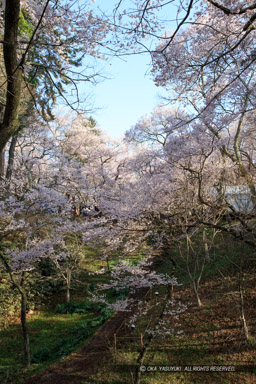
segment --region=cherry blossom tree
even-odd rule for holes
[[[59,226],[60,222],[59,218],[44,210],[46,202],[53,209],[67,200],[64,196],[48,188],[38,187],[19,194],[19,196],[11,194],[9,190],[7,199],[3,189],[1,191],[1,249],[0,256],[1,264],[9,275],[10,281],[19,293],[21,300],[21,319],[24,341],[24,349],[26,365],[30,366],[30,357],[29,336],[26,318],[28,293],[30,288],[29,279],[34,272],[39,261],[50,256],[51,254],[58,258],[66,256],[63,254],[56,254],[55,249],[56,245],[62,242],[62,231],[67,231],[65,225]],[[9,246],[13,240],[13,247]]]
[[[247,184],[248,180],[234,159],[223,153],[224,148],[227,153],[233,153],[239,122],[235,121],[219,132],[218,138],[205,126],[203,118],[198,122],[193,121],[184,125],[184,121],[189,121],[189,116],[184,114],[177,121],[177,112],[169,108],[161,108],[153,112],[150,117],[142,118],[131,130],[126,133],[126,139],[130,142],[135,142],[137,150],[141,145],[141,153],[136,159],[136,171],[140,176],[140,182],[146,187],[141,199],[145,203],[140,205],[141,211],[140,221],[143,213],[150,223],[147,227],[154,231],[161,231],[161,246],[179,248],[186,266],[185,270],[191,281],[198,305],[201,305],[198,288],[205,264],[208,262],[209,254],[208,244],[213,242],[217,230],[224,231],[254,247],[255,232],[252,207],[253,203],[251,196],[250,188],[245,186],[244,191],[247,195],[247,203],[242,206],[242,186],[240,193],[237,184],[241,182]],[[240,136],[238,148],[244,166],[249,177],[254,177],[254,171],[252,166],[254,155],[252,147],[253,141],[250,132],[250,119],[249,114],[243,122],[243,131]],[[151,184],[154,184],[154,205],[147,211],[145,202],[151,195]],[[205,237],[206,228],[211,228],[212,239]],[[202,248],[198,250],[197,243],[202,236]],[[184,240],[188,246],[184,248]],[[227,226],[227,219],[230,225]]]
[[[30,288],[30,281],[40,268],[40,262],[44,259],[50,259],[60,271],[66,283],[68,300],[70,294],[71,272],[79,261],[77,250],[69,247],[67,239],[68,234],[73,233],[81,236],[81,231],[86,230],[85,217],[73,217],[72,213],[73,195],[76,203],[93,204],[91,217],[98,216],[98,211],[94,210],[100,190],[113,166],[108,163],[114,158],[113,149],[110,144],[104,143],[103,136],[99,135],[99,129],[91,125],[91,121],[79,115],[69,119],[69,129],[63,125],[61,130],[57,123],[42,126],[40,120],[31,118],[30,126],[21,133],[17,140],[15,157],[12,166],[12,177],[1,184],[1,264],[9,275],[10,281],[15,287],[21,298],[21,316],[24,339],[26,365],[30,364],[29,338],[26,317],[28,292]],[[10,240],[15,238],[14,246],[10,246]]]
[[[233,53],[238,53],[239,50],[245,48],[243,44],[253,38],[254,31],[255,11],[256,7],[253,0],[249,1],[239,0],[235,4],[231,1],[227,0],[204,0],[200,2],[196,0],[191,0],[186,2],[173,0],[166,2],[160,0],[150,1],[138,0],[129,5],[125,0],[117,1],[114,13],[114,18],[116,29],[124,35],[128,35],[127,39],[131,42],[132,48],[142,51],[154,52],[152,43],[162,41],[162,53],[171,46],[178,45],[179,38],[183,31],[192,26],[198,33],[195,37],[199,39],[199,43],[203,40],[203,36],[199,36],[202,30],[208,30],[210,35],[218,34],[219,42],[217,45],[210,45],[204,46],[204,50],[197,52],[204,53],[207,49],[215,54],[216,67],[221,65],[221,61],[228,57]],[[221,33],[221,28],[226,27],[228,22],[231,26]],[[253,59],[249,51],[245,53],[253,63]],[[211,60],[208,61],[206,57],[205,65],[211,64]],[[189,41],[193,41],[193,34]],[[200,60],[198,56],[198,64]]]
[[[58,243],[54,254],[49,256],[49,258],[52,262],[56,268],[56,273],[63,281],[65,286],[66,294],[66,302],[69,303],[71,299],[72,282],[77,278],[79,271],[81,271],[81,264],[83,253],[81,238],[78,233],[68,233],[63,235],[63,239],[62,243]]]
[[[126,9],[126,1],[119,1],[115,10],[116,29],[120,28],[122,36],[126,35],[132,51],[141,52],[146,51],[150,53],[152,58],[152,73],[156,85],[166,88],[169,94],[167,101],[175,107],[186,111],[187,115],[180,126],[180,130],[192,130],[197,126],[196,132],[204,131],[205,136],[211,135],[213,141],[217,142],[221,154],[227,158],[237,167],[237,171],[250,190],[252,198],[255,201],[255,192],[253,174],[246,168],[240,147],[241,137],[250,114],[255,108],[255,91],[254,40],[255,3],[242,1],[237,2],[204,0],[200,2],[192,0],[187,2],[137,1],[132,9]],[[165,15],[177,15],[171,19]],[[163,132],[160,129],[158,139]],[[138,124],[135,129],[139,129]]]
[[[62,97],[74,109],[74,103],[68,102],[65,93],[66,86],[71,85],[77,96],[76,102],[79,103],[77,83],[81,81],[94,81],[96,75],[91,69],[91,63],[82,72],[77,69],[82,63],[85,57],[96,56],[100,55],[99,49],[102,41],[106,36],[107,28],[103,20],[98,16],[94,14],[87,4],[75,5],[65,1],[57,2],[48,0],[44,3],[37,1],[28,1],[12,0],[1,2],[1,16],[0,25],[3,37],[3,47],[5,72],[1,87],[6,93],[2,122],[0,128],[1,134],[0,151],[2,152],[7,142],[19,127],[18,119],[22,94],[22,90],[26,88],[39,109],[43,117],[51,116],[51,108],[57,97]],[[26,28],[22,28],[22,22],[26,23]]]

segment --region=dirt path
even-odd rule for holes
[[[125,333],[124,325],[124,321],[127,316],[127,312],[117,312],[114,316],[109,319],[92,337],[80,351],[69,356],[65,362],[61,363],[57,363],[51,366],[38,375],[35,375],[23,382],[23,384],[80,384],[85,383],[100,384],[104,384],[104,381],[95,381],[93,378],[93,374],[101,365],[103,359],[107,358],[114,347],[114,334],[118,332],[119,336]],[[128,296],[131,298],[144,298],[148,292],[148,288],[141,288]],[[130,317],[132,312],[129,312]]]
[[[177,292],[181,301],[188,305],[188,310],[180,314],[179,319],[173,318],[174,326],[178,322],[183,332],[180,337],[171,336],[160,343],[157,338],[152,341],[145,355],[145,359],[137,359],[137,363],[122,359],[121,371],[116,373],[112,366],[103,365],[103,359],[109,358],[117,364],[124,356],[116,354],[114,360],[112,355],[114,334],[120,329],[118,333],[120,337],[118,349],[122,350],[134,351],[131,339],[127,344],[121,340],[125,333],[124,327],[119,328],[127,315],[126,312],[119,312],[105,323],[79,352],[70,356],[64,363],[60,363],[49,368],[40,375],[33,377],[23,384],[117,384],[134,383],[134,379],[139,379],[130,368],[141,364],[146,365],[157,365],[162,361],[172,366],[180,365],[203,366],[241,366],[241,370],[210,376],[203,372],[191,375],[186,374],[187,383],[219,383],[226,382],[239,384],[250,383],[256,383],[253,371],[255,364],[255,344],[245,342],[243,330],[238,308],[234,303],[234,298],[229,294],[236,291],[237,283],[235,277],[228,288],[222,278],[215,277],[201,286],[201,295],[204,305],[201,309],[195,307],[193,293],[190,287],[183,287]],[[255,272],[245,275],[246,285],[246,295],[245,310],[251,335],[254,341],[256,336],[255,327],[256,322],[255,301]],[[145,382],[171,384],[173,377],[176,383],[183,382],[183,376],[156,376],[155,380],[149,381],[153,376],[146,376]],[[136,297],[143,296],[143,292],[136,292]],[[148,347],[145,340],[144,347]]]
[[[113,347],[113,335],[119,328],[125,319],[126,313],[124,312],[118,312],[115,316],[110,319],[96,332],[85,346],[77,353],[71,355],[65,362],[54,365],[50,367],[41,374],[30,378],[23,384],[81,384],[86,379],[93,374],[94,368],[101,363],[103,356],[107,358],[107,355]]]

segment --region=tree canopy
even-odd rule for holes
[[[112,19],[93,11],[88,3],[59,0],[10,0],[2,1],[0,22],[3,50],[1,88],[0,152],[9,149],[9,161],[6,173],[2,176],[0,190],[0,259],[10,280],[21,297],[21,314],[25,344],[26,363],[30,363],[29,341],[26,325],[27,297],[27,279],[40,268],[40,261],[51,260],[70,287],[71,272],[79,263],[79,250],[69,247],[68,235],[75,234],[81,243],[100,248],[104,260],[116,253],[121,257],[144,248],[157,249],[168,255],[174,245],[187,263],[187,271],[200,307],[198,289],[204,266],[209,257],[206,232],[209,228],[212,243],[218,230],[255,248],[255,208],[256,204],[255,175],[255,36],[256,4],[253,0],[233,2],[229,0],[152,1],[136,0],[130,9],[130,2],[120,0],[115,7]],[[148,52],[152,59],[151,74],[156,85],[169,91],[164,105],[157,107],[128,130],[122,142],[105,136],[93,117],[87,117],[79,107],[78,83],[95,81],[98,75],[91,66],[90,58],[102,57],[105,44],[114,56]],[[138,267],[122,263],[115,269],[112,285],[125,284],[147,287],[158,284],[175,284],[175,279],[143,271],[143,260]],[[69,112],[53,115],[53,108],[61,97],[70,108]],[[193,238],[198,235],[202,237],[203,246],[197,254],[193,247]],[[197,274],[193,275],[189,267],[192,261]],[[71,89],[75,97],[68,98],[66,91]],[[126,302],[115,306],[123,310]],[[175,267],[175,260],[170,258]]]

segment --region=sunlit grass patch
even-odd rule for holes
[[[94,311],[88,311],[85,313],[60,314],[53,312],[40,311],[28,320],[30,338],[31,358],[32,367],[27,374],[32,374],[45,367],[57,360],[70,354],[83,342],[90,337],[111,314],[111,313],[98,310],[95,305]],[[20,324],[10,326],[7,330],[0,331],[0,382],[4,382],[9,377],[14,377],[17,383],[20,379],[20,374],[24,366],[23,349],[23,338]]]

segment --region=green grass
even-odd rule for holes
[[[27,372],[24,368],[23,345],[22,327],[20,323],[8,324],[8,312],[5,316],[5,323],[8,327],[0,331],[0,381],[1,383],[11,379],[16,383],[20,382],[24,376],[35,374],[60,359],[70,354],[75,350],[89,338],[111,314],[99,308],[89,308],[88,311],[80,310],[81,313],[71,313],[62,314],[54,312],[57,302],[62,306],[64,301],[64,293],[64,289],[48,299],[47,305],[42,305],[43,310],[38,311],[32,317],[28,318],[28,325],[30,338],[31,356],[32,366]],[[101,259],[101,249],[85,246],[81,271],[79,277],[78,282],[74,281],[71,292],[71,300],[81,304],[87,299],[89,290],[96,290],[98,286],[109,281],[109,275],[106,261]],[[119,298],[121,293],[124,297],[128,292],[124,291],[117,294],[113,290],[109,294],[111,303]],[[109,266],[112,267],[118,263],[121,258],[116,254],[109,259]],[[139,254],[130,256],[130,262],[135,265],[143,256],[140,252]],[[106,273],[97,275],[92,273],[104,267]],[[19,308],[19,299],[15,315],[18,320]]]
[[[205,263],[202,277],[202,281],[213,276],[219,275],[219,271],[221,271],[225,274],[232,275],[237,273],[237,266],[242,262],[246,262],[246,258],[253,253],[253,249],[241,241],[234,240],[232,237],[225,234],[217,235],[216,234],[214,246],[210,248],[209,255],[210,260]],[[161,262],[157,269],[159,273],[166,273],[171,276],[173,275],[177,278],[178,282],[186,286],[192,284],[186,270],[185,258],[182,258],[177,248],[173,248],[170,252],[171,257],[176,263],[176,268],[174,268],[173,263],[169,260],[167,255]],[[193,244],[194,250],[203,257],[199,257],[199,263],[201,263],[204,256],[202,248],[202,238],[201,234],[199,234],[193,238]],[[181,247],[185,256],[186,253],[186,245],[185,240],[181,243]],[[192,256],[188,266],[193,272],[194,260]],[[210,242],[211,231],[209,230],[207,234]]]
[[[52,312],[39,312],[28,321],[31,351],[31,360],[32,364],[31,369],[26,373],[30,375],[46,367],[55,361],[70,354],[82,343],[91,336],[110,315],[110,313],[104,314],[94,310],[87,313],[80,314],[76,313],[70,314],[60,314]],[[0,382],[4,382],[8,376],[19,382],[24,365],[23,350],[23,339],[20,324],[10,326],[7,330],[0,331]]]
[[[180,316],[184,333],[178,336],[169,336],[163,340],[157,337],[152,342],[143,362],[144,366],[165,365],[178,366],[197,365],[204,366],[228,365],[251,364],[255,359],[255,337],[251,337],[249,346],[240,341],[241,336],[239,316],[234,308],[234,304],[229,295],[229,291],[236,287],[239,275],[239,266],[243,264],[244,293],[245,299],[247,320],[253,324],[253,315],[248,302],[254,291],[253,276],[253,270],[247,260],[253,256],[253,250],[244,244],[224,235],[216,240],[215,247],[210,250],[210,261],[206,262],[201,286],[203,306],[199,311],[193,304],[184,314]],[[184,372],[174,373],[146,372],[142,377],[141,384],[206,384],[213,383],[217,384],[224,383],[252,383],[252,372],[223,373],[219,372]],[[140,346],[139,335],[144,332],[150,316],[158,317],[158,309],[153,307],[151,313],[137,322],[135,335],[138,339],[131,343],[123,341],[119,343],[118,351],[112,355],[111,365],[121,365],[123,369],[135,366],[139,354]],[[101,383],[100,379],[104,376],[104,383],[132,383],[130,373],[117,372],[113,369],[101,366],[98,371],[94,374],[92,382]],[[183,270],[185,263],[179,256],[178,252],[173,250],[172,256],[178,264],[175,275],[183,285],[174,293],[186,292],[183,298],[190,303],[194,303],[193,294],[188,286],[190,282],[188,277]],[[173,263],[166,259],[158,263],[158,272],[173,274]],[[219,271],[229,278],[230,286],[226,284]],[[164,294],[160,289],[161,293],[159,301]],[[229,328],[228,320],[232,326]],[[253,326],[251,330],[254,335]]]
[[[21,324],[15,324],[0,332],[0,382],[5,382],[8,376],[13,378],[15,384],[20,382],[24,376],[34,374],[76,350],[83,343],[99,328],[103,321],[101,312],[97,308],[78,313],[57,314],[53,311],[57,301],[63,303],[63,296],[54,298],[55,305],[51,304],[28,320],[29,326],[33,366],[28,372],[24,372],[23,343]],[[191,344],[191,336],[168,337],[168,342],[165,349],[163,340],[152,343],[152,350],[148,352],[145,361],[145,365],[175,365],[179,364],[190,365],[198,365],[225,364],[225,356],[221,351],[214,355],[207,352],[209,344],[214,337],[217,327],[214,309],[215,301],[208,304],[206,298],[201,313],[202,322],[198,311],[182,315],[183,326],[189,330],[196,329],[197,335]],[[136,365],[140,347],[140,334],[144,332],[151,317],[157,319],[161,308],[155,305],[155,297],[148,315],[140,320],[136,325],[135,336],[139,338],[136,342],[130,343],[123,339],[123,347],[113,356],[111,361],[106,362],[106,367],[100,367],[95,381],[102,379],[104,383],[131,383],[133,378],[124,372],[111,372],[107,365]],[[220,239],[210,253],[211,261],[207,262],[202,280],[202,287],[206,294],[208,289],[212,289],[210,285],[204,285],[204,281],[213,280],[219,275],[219,269],[225,273],[234,274],[236,268],[232,266],[231,261],[239,262],[245,253],[251,254],[251,250],[239,243],[227,238]],[[106,261],[100,259],[100,250],[86,247],[84,251],[83,268],[79,280],[84,284],[74,283],[71,295],[72,300],[81,303],[86,299],[89,290],[95,289],[100,285],[108,282],[109,278]],[[187,383],[206,384],[207,378],[205,374],[198,374],[195,381],[187,372],[177,374],[173,373],[171,377],[173,384]],[[184,262],[177,251],[173,250],[173,256],[178,266],[175,272],[178,282],[184,285],[176,290],[184,290],[190,282],[183,270]],[[142,383],[155,384],[170,384],[170,376],[162,373],[156,374],[149,374],[143,376]],[[158,265],[158,272],[173,275],[173,264],[167,259]],[[135,264],[144,256],[141,254],[131,256],[130,263]],[[119,260],[118,255],[113,255],[109,262],[111,267],[117,264]],[[160,294],[158,300],[163,300],[166,293],[166,288],[156,288]],[[118,295],[113,289],[109,293],[109,301],[114,301]],[[100,268],[105,268],[106,273],[97,275],[89,274]],[[220,378],[217,373],[213,382],[220,383]],[[253,344],[256,338],[251,338]],[[218,285],[212,292],[216,292]],[[128,292],[118,293],[126,295]]]

